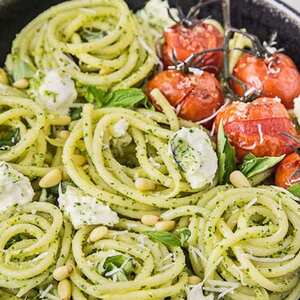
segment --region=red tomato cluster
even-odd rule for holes
[[[224,35],[213,25],[200,21],[193,20],[188,26],[182,22],[175,25],[166,30],[164,34],[164,42],[162,46],[162,59],[165,69],[154,76],[146,85],[146,91],[154,105],[159,109],[151,95],[151,91],[157,88],[164,94],[179,116],[187,120],[207,122],[217,114],[215,122],[216,129],[223,122],[224,130],[231,144],[235,147],[238,160],[242,160],[246,153],[251,153],[258,157],[267,156],[279,156],[283,154],[290,154],[281,162],[276,174],[276,184],[285,188],[295,182],[300,182],[300,156],[295,153],[291,154],[299,145],[294,138],[298,134],[287,110],[293,108],[293,100],[300,95],[300,74],[294,62],[285,54],[269,51],[266,46],[260,46],[263,51],[255,54],[247,53],[242,55],[233,70],[233,80],[228,83],[237,96],[244,96],[246,91],[254,89],[260,92],[260,97],[249,103],[235,102],[220,110],[224,103],[224,96],[218,76],[222,68],[224,58],[223,51],[209,51],[213,49],[222,48],[224,43]],[[191,68],[187,63],[193,54],[196,58]],[[202,71],[194,72],[195,68],[200,68]],[[176,61],[180,65],[173,66]],[[177,66],[185,66],[181,69]],[[174,67],[170,70],[170,66]]]
[[[208,71],[200,72],[187,72],[178,70],[166,70],[159,73],[150,80],[146,87],[147,93],[155,106],[155,102],[150,95],[151,90],[157,88],[165,95],[172,106],[174,106],[179,116],[185,119],[195,121],[200,121],[207,118],[217,111],[222,105],[224,101],[224,97],[220,83],[215,74],[219,72],[222,66],[223,60],[223,55],[222,51],[217,51],[204,54],[196,61],[193,67],[199,67]],[[164,65],[166,69],[173,64],[173,55],[175,54],[177,60],[183,62],[194,54],[213,48],[218,48],[223,46],[224,38],[220,31],[215,27],[202,21],[198,21],[189,26],[179,23],[166,30],[164,34],[164,43],[162,47],[163,59]]]
[[[214,48],[223,48],[224,38],[223,34],[214,26],[206,23],[200,20],[190,27],[186,27],[180,24],[177,24],[166,30],[164,34],[164,43],[162,48],[164,65],[167,66],[173,65],[173,60],[172,58],[174,52],[178,60],[183,61],[187,59],[190,55]],[[200,67],[206,66],[211,68],[211,70],[217,73],[221,70],[223,62],[223,54],[221,50],[217,52],[209,53],[202,58],[203,62],[198,65]]]
[[[279,165],[276,171],[275,178],[275,184],[280,187],[287,188],[296,183],[300,183],[300,158],[299,154],[295,152],[285,157],[284,159]]]
[[[188,120],[197,121],[207,118],[218,109],[222,106],[224,98],[220,83],[213,74],[211,74],[205,71],[200,75],[190,73],[186,74],[179,71],[167,70],[156,75],[147,85],[146,89],[148,94],[150,95],[150,91],[157,88],[165,95],[172,106],[175,107],[177,114],[181,117]]]
[[[261,95],[265,97],[279,97],[284,105],[289,109],[293,108],[293,100],[300,95],[300,75],[294,62],[286,55],[280,53],[276,54],[269,58],[258,58],[249,54],[244,54],[240,59],[234,68],[233,75],[238,79],[245,83],[249,88],[253,87],[261,91]],[[238,95],[242,96],[244,92],[240,84],[235,81],[233,85],[234,90]]]
[[[224,130],[232,145],[234,145],[239,159],[243,158],[246,153],[251,153],[257,156],[278,156],[293,152],[294,147],[297,146],[295,142],[282,133],[287,133],[293,136],[297,134],[295,127],[285,107],[281,104],[279,99],[269,98],[259,98],[250,103],[234,102],[223,110],[218,114],[215,122],[217,127],[223,121]]]

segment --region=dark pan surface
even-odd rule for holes
[[[285,7],[280,1],[270,0],[232,0],[231,11],[233,26],[240,28],[247,28],[249,32],[256,34],[263,40],[267,40],[272,32],[277,31],[278,35],[279,46],[285,48],[287,53],[292,57],[300,68],[300,57],[299,53],[300,45],[300,16],[294,11]],[[51,6],[64,1],[58,0],[0,0],[0,26],[1,30],[0,41],[0,61],[2,65],[6,55],[10,50],[10,46],[15,34],[31,20],[41,12]],[[221,16],[220,5],[214,3],[201,12],[203,16],[212,16],[220,20]],[[127,0],[129,6],[134,9],[140,8],[144,5],[145,1],[141,0]],[[183,8],[187,10],[191,5],[198,1],[188,0],[181,0],[179,2]]]

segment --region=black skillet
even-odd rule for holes
[[[231,0],[231,11],[232,25],[237,28],[247,28],[248,31],[257,35],[261,40],[268,40],[270,36],[274,31],[278,32],[279,47],[285,48],[287,54],[291,56],[300,68],[300,13],[289,7],[279,0]],[[17,32],[42,11],[55,4],[62,2],[62,0],[0,0],[0,63],[3,64],[6,54],[10,51],[11,43]],[[211,4],[204,9],[201,14],[204,16],[212,16],[217,19],[221,20],[221,10],[219,4]],[[135,10],[142,7],[146,1],[142,0],[126,0],[130,7]],[[198,1],[192,0],[178,0],[182,7],[186,10]]]

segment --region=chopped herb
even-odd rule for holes
[[[116,107],[131,108],[135,107],[139,104],[143,105],[143,106],[147,107],[147,98],[141,89],[135,88],[122,89],[110,92],[99,89],[94,86],[87,86],[82,89],[82,93],[87,102],[94,104],[97,108],[106,107]]]
[[[228,139],[224,131],[223,123],[221,122],[218,129],[217,141],[218,155],[219,160],[218,161],[218,180],[219,184],[224,184],[228,182],[230,173],[236,169],[236,162],[235,151],[234,147],[230,144]]]
[[[20,133],[20,129],[18,128],[12,128],[9,126],[4,126],[4,125],[0,127],[0,150],[8,150],[19,142],[21,138]]]
[[[70,116],[72,121],[79,120],[81,118],[82,108],[83,107],[71,107],[69,110],[69,116]]]
[[[177,247],[184,246],[185,242],[188,240],[191,235],[190,229],[186,228],[182,228],[172,233],[164,231],[148,231],[143,233],[147,235],[148,237],[154,241],[162,243],[166,245],[167,246],[173,246]]]
[[[117,255],[106,258],[106,259],[103,265],[104,271],[104,273],[103,271],[105,277],[110,277],[114,280],[119,281],[127,281],[129,277],[133,274],[134,270],[134,263],[133,259],[129,256],[121,255]]]
[[[288,191],[295,195],[296,197],[300,197],[300,183],[296,183],[292,185],[288,188]]]
[[[269,169],[272,168],[282,160],[286,156],[284,155],[277,157],[271,157],[267,156],[263,157],[257,157],[250,153],[245,156],[245,157],[241,166],[240,167],[241,172],[248,178],[252,177]]]

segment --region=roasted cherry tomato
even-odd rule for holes
[[[296,183],[300,183],[300,157],[298,153],[294,152],[294,153],[290,154],[284,158],[279,165],[276,171],[275,176],[275,184],[280,187],[287,188]]]
[[[215,48],[219,48],[223,46],[224,40],[223,34],[214,26],[203,21],[200,20],[195,22],[190,26],[184,26],[183,24],[179,23],[167,29],[164,33],[164,43],[162,48],[163,60],[165,66],[169,66],[174,64],[173,59],[173,54],[175,54],[178,61],[184,61],[193,54],[201,52],[204,50]],[[223,54],[222,50],[217,52],[211,52],[204,55],[198,65],[199,67],[208,66],[208,70],[216,73],[220,71],[223,61]]]
[[[148,83],[146,87],[146,91],[155,106],[154,98],[153,100],[150,94],[151,90],[158,88],[166,97],[171,105],[175,108],[178,115],[186,120],[199,121],[211,116],[215,112],[222,106],[224,99],[223,93],[219,82],[214,75],[205,71],[201,74],[186,73],[179,71],[171,70],[167,70],[159,73],[151,80]]]
[[[222,119],[225,132],[231,143],[235,147],[239,160],[246,154],[250,152],[258,157],[265,156],[279,156],[283,154],[291,153],[297,145],[295,141],[285,135],[296,136],[297,132],[286,108],[281,104],[279,99],[273,98],[267,98],[261,97],[250,103],[234,102],[219,112],[216,118],[215,124],[217,129]]]
[[[286,55],[278,53],[268,58],[259,58],[249,54],[244,54],[240,59],[234,68],[233,75],[238,79],[245,83],[249,87],[247,88],[253,87],[261,91],[261,95],[265,97],[279,97],[286,108],[290,109],[293,108],[293,99],[300,95],[300,75],[294,62]],[[233,88],[236,93],[241,96],[243,95],[244,91],[240,84],[233,80]]]

